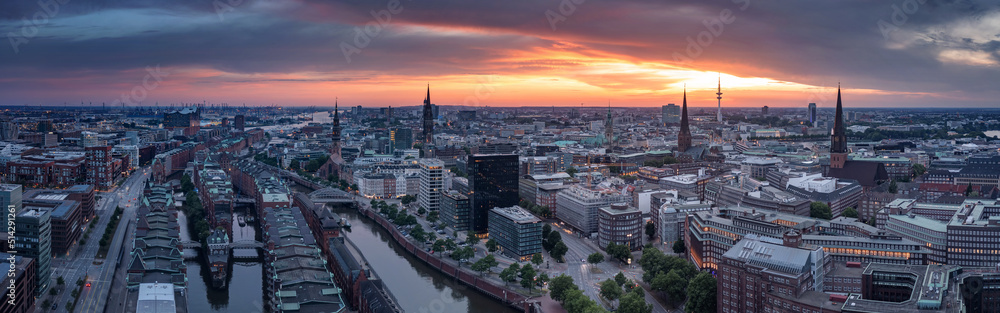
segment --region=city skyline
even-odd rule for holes
[[[0,28],[9,37],[0,54],[0,89],[7,95],[0,105],[73,105],[81,102],[121,106],[200,102],[258,105],[329,106],[336,95],[366,107],[419,105],[416,95],[427,83],[434,84],[436,104],[502,107],[599,105],[610,99],[615,106],[654,107],[678,102],[683,84],[688,86],[692,107],[714,106],[719,77],[725,97],[722,107],[802,107],[815,101],[820,107],[832,106],[834,84],[842,81],[854,107],[996,107],[1000,93],[990,84],[1000,77],[993,33],[998,32],[999,11],[982,1],[956,3],[871,3],[867,2],[771,4],[742,1],[712,3],[690,2],[678,3],[534,2],[491,4],[440,1],[427,3],[387,2],[244,1],[234,5],[189,1],[170,5],[92,1],[57,4],[55,9],[31,4],[3,3]],[[356,35],[367,27],[370,35]],[[29,20],[39,14],[46,19]]]

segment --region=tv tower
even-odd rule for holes
[[[721,111],[721,101],[722,97],[721,86],[721,73],[719,73],[719,78],[717,96],[718,104],[717,119],[718,123],[723,121]]]

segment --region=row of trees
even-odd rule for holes
[[[623,313],[652,313],[652,305],[646,303],[642,289],[625,278],[620,272],[614,279],[608,279],[600,284],[600,296],[612,302],[618,299],[618,306],[616,312]],[[569,313],[578,313],[607,312],[604,308],[587,296],[583,292],[574,282],[572,277],[564,275],[553,277],[549,285],[551,298],[560,302]]]
[[[101,249],[106,249],[110,242],[113,238],[117,225],[124,210],[120,207],[116,207],[111,218],[105,228],[104,233],[99,241],[99,245]],[[96,225],[96,216],[95,219],[91,224],[91,226]],[[89,232],[91,228],[88,228],[88,234]]]
[[[517,264],[519,263],[513,263],[500,273],[499,274],[499,278],[507,284],[518,281],[520,278],[520,286],[530,290],[537,286],[542,286],[545,282],[550,281],[546,273],[538,273],[531,264],[526,264],[522,267]]]
[[[189,232],[193,241],[203,242],[211,233],[209,225],[200,198],[194,190],[194,186],[189,175],[183,175],[181,179],[181,184],[182,190],[185,194],[185,202],[182,208],[187,218]]]
[[[639,262],[644,271],[643,280],[650,285],[651,289],[660,292],[671,303],[678,305],[687,300],[685,311],[689,313],[716,312],[716,279],[709,273],[697,271],[693,264],[679,257],[665,255],[659,250],[651,246],[643,250],[643,254]]]
[[[520,199],[519,206],[529,211],[533,214],[545,218],[551,218],[552,214],[551,209],[547,206],[540,206],[532,203],[524,199]]]

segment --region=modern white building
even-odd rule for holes
[[[418,197],[418,205],[423,208],[430,211],[439,209],[441,202],[441,193],[444,189],[444,162],[437,159],[421,159],[418,163],[420,167],[420,183]]]
[[[631,196],[624,194],[619,190],[611,189],[591,189],[578,185],[571,187],[564,189],[557,194],[556,199],[557,210],[556,211],[556,217],[560,220],[579,230],[588,235],[598,231],[599,214],[598,210],[603,207],[608,207],[614,203],[627,203],[631,202]]]
[[[139,150],[138,146],[134,145],[118,145],[113,147],[113,152],[118,153],[124,154],[129,156],[130,166],[131,169],[135,169],[139,167]]]

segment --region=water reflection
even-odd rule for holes
[[[335,208],[333,211],[348,219],[352,226],[352,231],[346,234],[361,250],[372,267],[392,292],[406,312],[462,313],[469,312],[498,312],[507,313],[516,311],[461,284],[452,279],[446,277],[405,252],[400,246],[392,241],[388,234],[368,219],[360,216],[355,210],[346,208]]]

